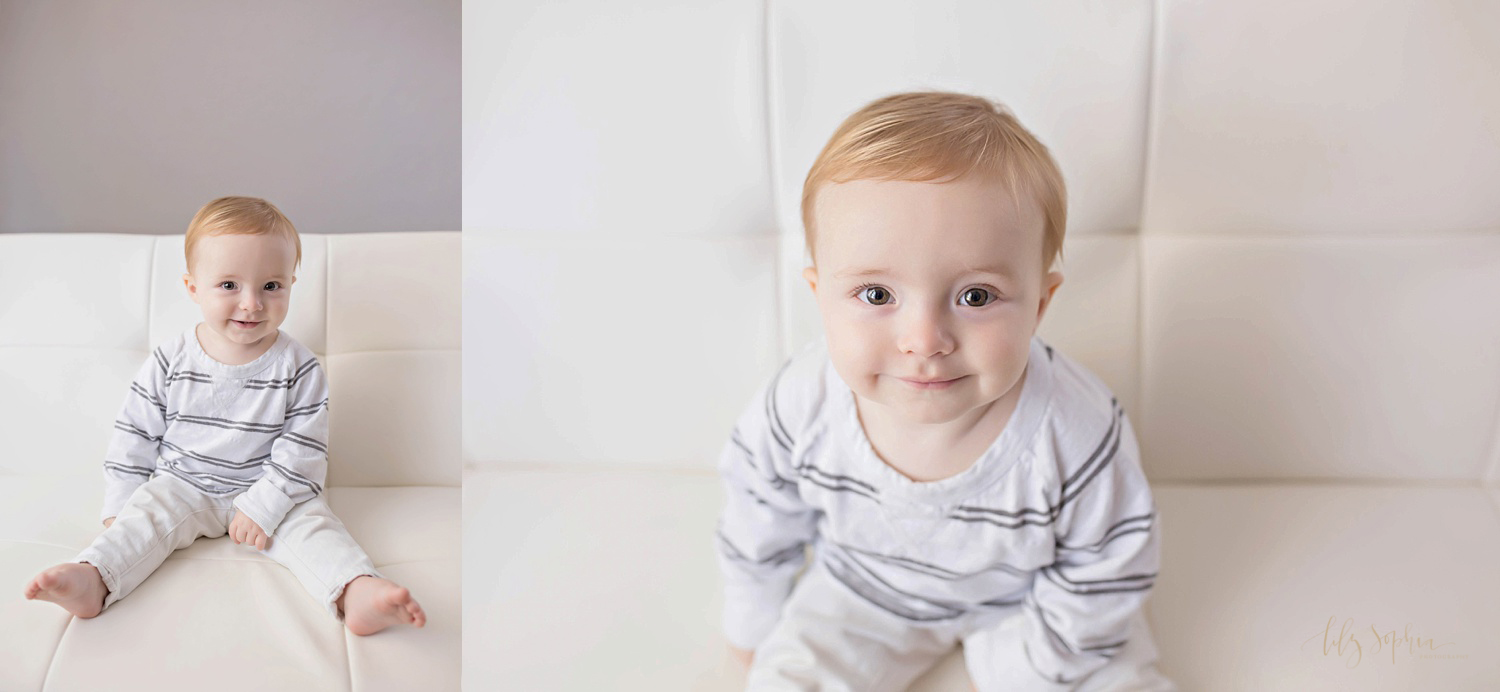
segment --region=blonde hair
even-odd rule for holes
[[[289,219],[276,207],[265,199],[239,196],[226,196],[214,200],[203,206],[192,219],[186,233],[184,250],[189,269],[191,269],[194,248],[202,237],[225,234],[276,235],[291,239],[297,256],[293,267],[300,266],[301,248],[298,232]]]
[[[893,94],[874,101],[845,119],[816,159],[804,182],[801,210],[809,252],[815,235],[814,208],[817,192],[825,184],[867,179],[924,182],[948,182],[975,173],[992,176],[1008,186],[1019,208],[1023,190],[1041,209],[1044,224],[1043,263],[1048,269],[1060,255],[1066,226],[1066,192],[1062,173],[1046,147],[1003,106],[973,95],[936,91]]]

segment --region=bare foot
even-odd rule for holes
[[[362,636],[374,634],[394,625],[410,624],[420,628],[425,624],[426,618],[423,609],[411,596],[408,590],[389,580],[370,576],[360,576],[348,583],[337,604],[345,617],[345,623],[350,632]]]
[[[93,618],[101,612],[108,590],[96,568],[88,563],[64,563],[49,568],[36,576],[25,588],[24,595],[27,600],[38,599],[53,602],[79,618]]]

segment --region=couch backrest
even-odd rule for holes
[[[465,380],[508,393],[466,409],[465,458],[472,462],[589,462],[710,467],[735,415],[788,352],[820,331],[801,272],[804,259],[797,205],[807,167],[841,119],[876,96],[919,87],[971,91],[1004,102],[1054,150],[1071,188],[1066,282],[1041,332],[1114,386],[1137,425],[1152,479],[1310,478],[1437,479],[1496,479],[1500,382],[1500,181],[1500,4],[1399,1],[1374,6],[1334,2],[1201,3],[1186,0],[1038,3],[887,0],[565,3],[526,0],[466,15],[465,207],[468,290],[502,304],[500,319],[467,323]]]
[[[329,485],[356,486],[415,485],[459,486],[461,469],[459,450],[459,236],[458,232],[329,235],[303,234],[303,258],[284,329],[319,355],[331,381]],[[181,236],[70,234],[0,235],[0,395],[0,474],[79,473],[98,469],[131,378],[154,346],[201,320],[201,314],[187,296],[181,278],[185,270]]]

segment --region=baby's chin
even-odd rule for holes
[[[279,328],[279,324],[272,324],[268,322],[264,322],[255,327],[248,329],[232,323],[224,325],[220,331],[223,336],[232,342],[243,345],[252,345],[260,342],[276,334]]]
[[[872,392],[873,396],[862,397],[881,405],[891,417],[910,424],[936,425],[954,422],[989,402],[974,402],[971,395],[965,395],[951,391],[938,392]]]

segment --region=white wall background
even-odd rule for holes
[[[460,1],[451,0],[192,1],[0,0],[0,232],[80,232],[181,233],[198,207],[218,195],[241,194],[269,197],[306,233],[454,230],[459,226],[460,162]]]

